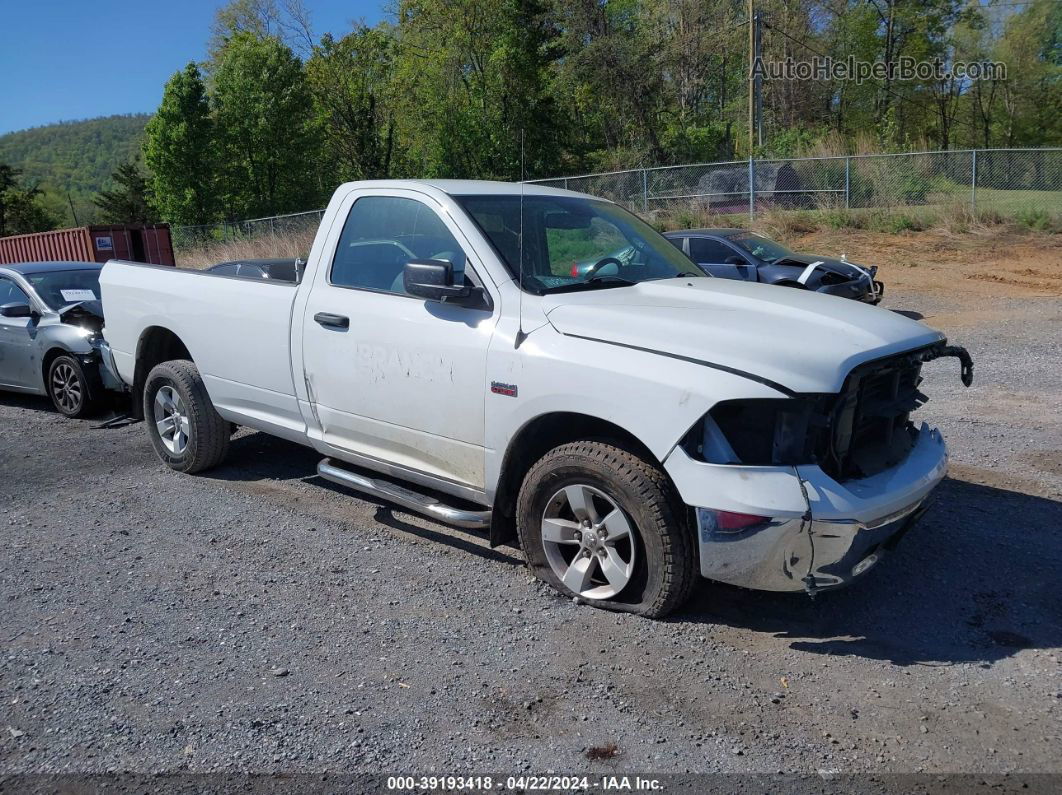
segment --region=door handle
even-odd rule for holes
[[[319,312],[314,315],[314,320],[319,324],[326,327],[345,329],[349,328],[349,317],[330,313]]]

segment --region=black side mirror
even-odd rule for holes
[[[14,302],[0,306],[0,316],[12,318],[16,318],[31,317],[34,313],[30,306],[25,303]]]
[[[736,265],[745,265],[748,263],[743,258],[735,255],[733,255],[726,258],[725,264]]]
[[[404,264],[403,281],[405,291],[411,295],[433,301],[447,301],[455,303],[466,303],[473,295],[473,288],[465,284],[454,284],[453,264],[444,260],[422,259],[413,259]]]

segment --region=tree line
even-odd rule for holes
[[[112,216],[137,214],[185,225],[249,218],[320,207],[337,184],[350,179],[415,177],[515,179],[746,157],[951,148],[1044,146],[1062,144],[1062,5],[1054,0],[755,0],[754,11],[764,61],[830,59],[893,63],[903,58],[948,64],[992,61],[1006,65],[1006,77],[975,81],[946,75],[911,80],[773,79],[762,83],[764,140],[748,144],[749,6],[742,0],[397,0],[388,19],[372,26],[358,24],[341,36],[316,36],[301,0],[235,0],[217,12],[206,62],[189,64],[168,80],[160,106],[146,128],[142,164],[127,164],[97,204]]]

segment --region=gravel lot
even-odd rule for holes
[[[1062,298],[1000,298],[988,307],[959,306],[938,292],[899,292],[887,304],[923,316],[973,352],[976,385],[964,391],[953,359],[929,365],[922,419],[941,425],[952,449],[952,473],[922,524],[861,585],[811,601],[802,596],[758,594],[704,582],[689,607],[666,623],[601,612],[564,600],[530,578],[516,549],[490,549],[481,537],[416,518],[317,480],[313,452],[260,434],[241,432],[224,467],[203,477],[179,476],[157,462],[141,425],[105,431],[58,415],[42,400],[0,394],[0,772],[365,771],[384,773],[766,772],[1062,772],[1062,414]]]

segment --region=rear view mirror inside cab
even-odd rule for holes
[[[544,217],[544,224],[547,228],[558,229],[586,229],[590,228],[593,217],[590,213],[582,214],[571,212],[556,212],[552,213],[546,213]]]

